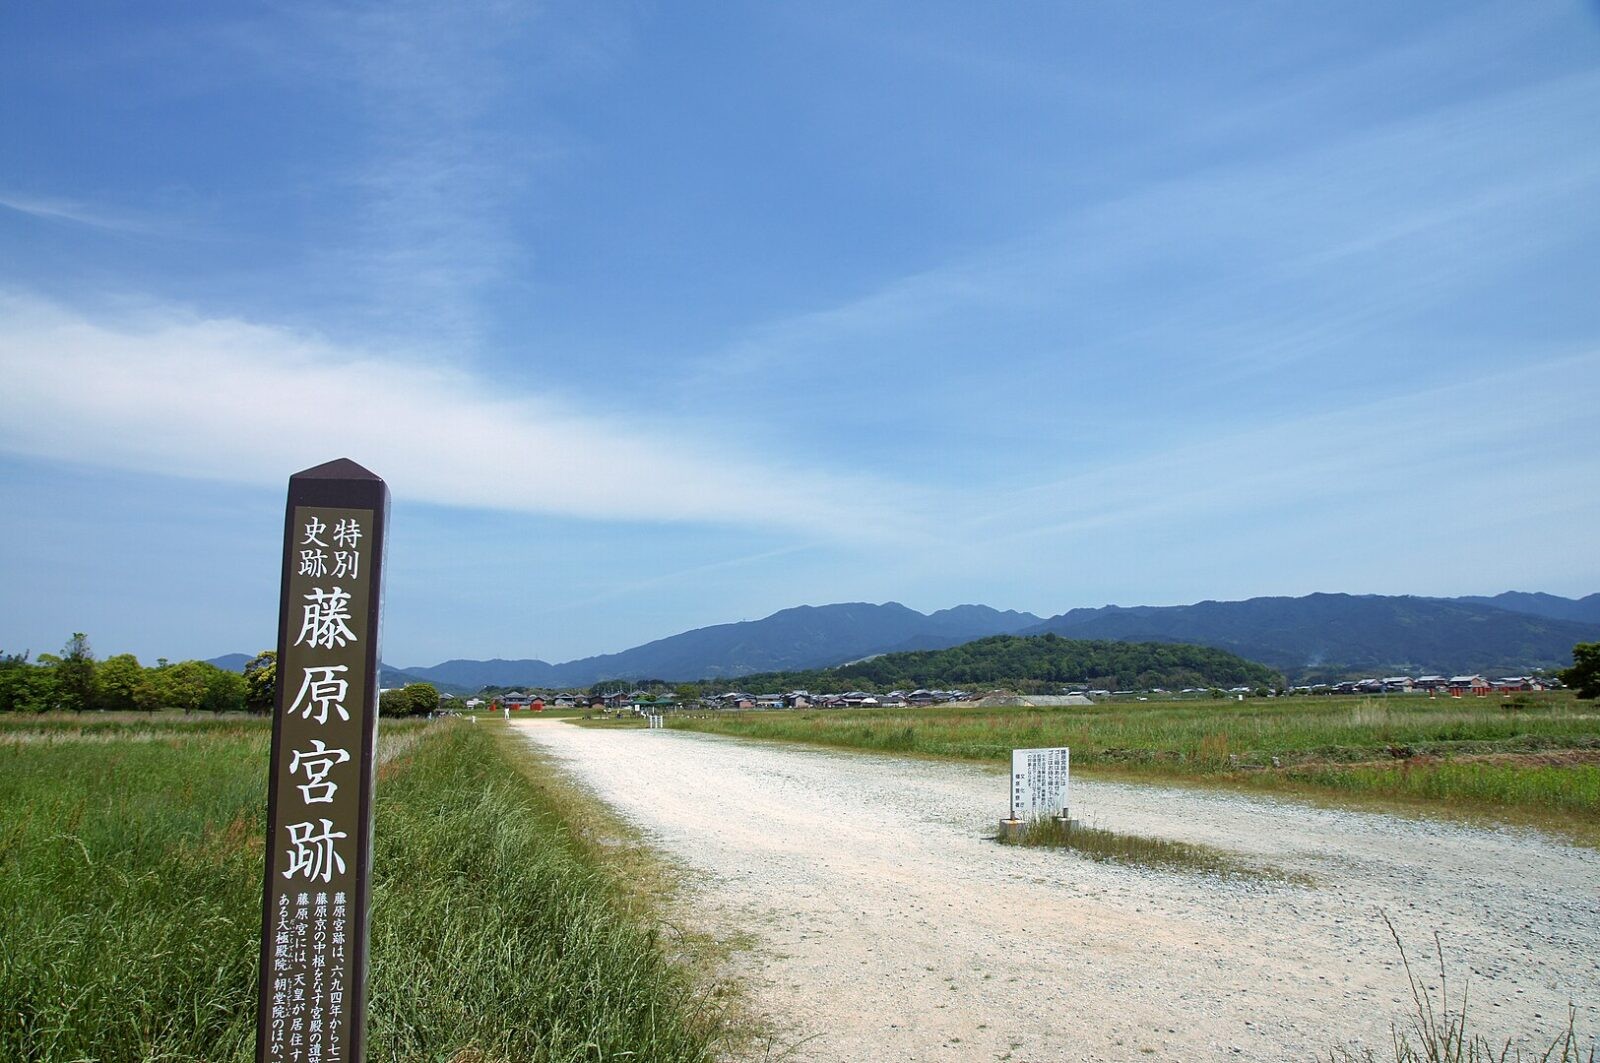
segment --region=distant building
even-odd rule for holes
[[[1491,691],[1492,687],[1488,680],[1480,675],[1462,675],[1449,677],[1447,690],[1452,697],[1474,696],[1487,696]]]
[[[1518,677],[1505,677],[1494,680],[1491,687],[1498,692],[1542,691],[1547,688],[1539,678],[1530,676],[1522,676]]]

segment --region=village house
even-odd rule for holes
[[[1541,691],[1547,689],[1545,683],[1537,677],[1529,676],[1522,676],[1518,677],[1506,677],[1493,680],[1492,689],[1497,692],[1506,692]]]
[[[1461,675],[1449,677],[1447,689],[1451,697],[1475,696],[1479,697],[1486,696],[1491,692],[1491,686],[1486,678],[1480,675]]]

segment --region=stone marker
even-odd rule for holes
[[[373,769],[377,723],[379,639],[388,490],[382,479],[346,458],[292,475],[287,502],[270,775],[256,1058],[259,1063],[346,1063],[364,1056]]]

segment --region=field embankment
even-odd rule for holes
[[[676,728],[875,751],[1004,763],[1014,747],[1070,746],[1075,770],[1214,783],[1340,799],[1377,800],[1555,828],[1592,844],[1600,843],[1600,709],[1562,694],[1511,699],[1337,698],[1332,697],[1148,702],[1117,700],[1089,706],[1017,709],[958,705],[927,709],[782,711],[679,717],[670,722]]]
[[[0,1058],[22,1060],[241,1060],[252,1059],[268,731],[265,720],[112,720],[87,718],[0,720],[0,1001]],[[650,919],[615,883],[601,854],[570,831],[561,798],[503,755],[494,727],[458,725],[384,724],[376,811],[368,1058],[375,1060],[449,1059],[570,1061],[620,1058],[709,1061],[720,1030],[689,1015],[690,976],[669,960]]]

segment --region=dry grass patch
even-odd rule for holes
[[[1238,855],[1212,846],[1115,831],[1094,826],[1068,825],[1054,819],[1041,819],[1030,822],[1014,835],[1001,835],[997,840],[1010,845],[1071,850],[1094,861],[1163,870],[1205,874],[1228,878],[1246,878],[1310,884],[1310,878],[1249,861]]]

